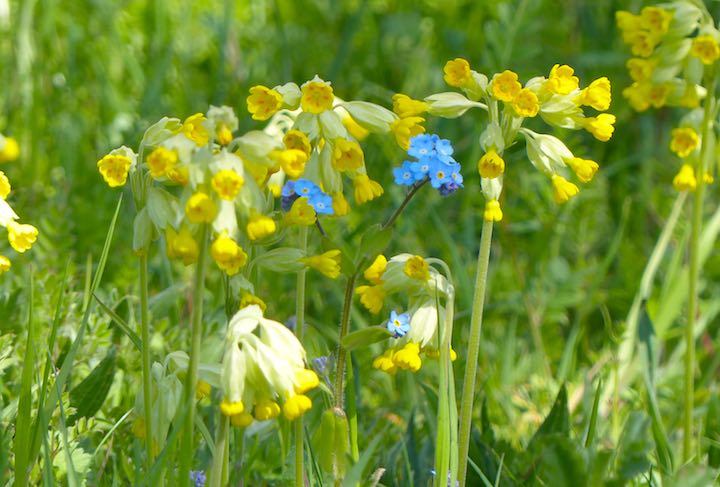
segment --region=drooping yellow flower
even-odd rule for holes
[[[540,109],[538,98],[536,94],[527,88],[522,88],[511,101],[511,106],[517,115],[521,117],[535,117]]]
[[[30,249],[37,239],[38,235],[38,230],[34,226],[27,224],[21,224],[11,219],[7,226],[8,234],[8,240],[10,244],[17,252],[22,253]]]
[[[472,75],[468,61],[461,58],[457,58],[447,62],[444,67],[444,79],[447,84],[451,86],[461,88],[469,84],[472,79]]]
[[[6,200],[11,191],[11,186],[10,182],[8,178],[3,171],[0,171],[0,199]]]
[[[258,213],[251,216],[246,228],[247,234],[250,240],[253,241],[264,238],[276,232],[276,225],[274,220],[267,216]]]
[[[370,201],[380,196],[384,193],[384,190],[378,182],[372,180],[365,174],[359,174],[353,179],[354,189],[354,196],[357,203],[360,204]]]
[[[198,146],[203,146],[208,143],[210,136],[208,131],[204,126],[204,122],[208,119],[201,113],[197,113],[190,116],[184,121],[182,128],[184,135]]]
[[[641,26],[654,34],[662,36],[668,31],[672,17],[672,13],[662,8],[653,6],[647,6],[642,9],[640,15],[640,24]]]
[[[350,211],[350,207],[347,201],[342,192],[332,193],[332,200],[333,216],[340,217],[347,215]]]
[[[611,114],[601,114],[596,117],[587,117],[584,121],[584,128],[589,132],[597,139],[604,142],[608,141],[611,138],[614,131],[614,124],[616,120],[615,116]]]
[[[347,130],[356,140],[361,141],[365,139],[369,134],[370,132],[365,128],[356,122],[354,118],[349,115],[345,115],[342,119],[343,124]]]
[[[704,65],[709,65],[720,59],[720,46],[715,38],[710,35],[699,35],[693,40],[690,52],[691,55],[700,59]]]
[[[492,221],[496,222],[501,221],[503,217],[503,213],[500,206],[499,202],[495,199],[491,199],[486,202],[484,210],[483,217],[485,221]]]
[[[505,165],[504,159],[497,153],[495,149],[491,148],[478,160],[478,171],[481,177],[492,179],[497,177],[504,173]]]
[[[587,183],[591,181],[599,168],[598,164],[592,160],[575,157],[566,160],[567,165],[573,170],[580,181]]]
[[[660,36],[654,33],[647,31],[639,31],[633,36],[632,41],[631,50],[634,55],[646,58],[651,56],[655,48],[660,41]]]
[[[244,178],[232,169],[223,169],[215,173],[211,181],[211,185],[213,189],[222,200],[233,201],[244,185]]]
[[[318,271],[327,277],[334,279],[340,275],[341,252],[337,249],[332,249],[322,254],[303,258],[301,260],[305,265]]]
[[[287,176],[291,179],[297,179],[304,173],[306,164],[308,159],[307,153],[299,149],[285,149],[287,150],[274,151],[271,155],[279,164]]]
[[[263,121],[268,119],[278,111],[283,106],[283,96],[275,90],[261,85],[257,85],[250,88],[249,92],[250,94],[246,99],[248,110],[251,114],[253,120]]]
[[[287,420],[292,421],[304,415],[312,406],[312,402],[309,397],[299,394],[288,398],[283,405],[283,413]]]
[[[376,285],[370,286],[366,285],[360,286],[355,291],[360,297],[361,302],[365,308],[373,314],[378,314],[381,310],[383,306],[386,292],[381,283]]]
[[[294,384],[294,389],[297,394],[303,394],[319,386],[319,379],[317,375],[313,370],[307,369],[300,369],[296,371]]]
[[[601,111],[608,110],[611,100],[611,85],[609,79],[606,77],[602,77],[595,80],[587,87],[581,91],[577,101],[582,105],[590,106],[596,110]]]
[[[267,305],[262,299],[255,295],[251,293],[246,291],[242,291],[240,295],[239,309],[241,309],[251,305],[258,305],[263,312],[267,310]]]
[[[640,15],[636,15],[626,11],[616,11],[616,22],[622,33],[624,43],[631,43],[636,34],[642,29],[642,19]]]
[[[421,125],[426,119],[419,117],[408,117],[406,118],[399,118],[391,123],[390,128],[395,137],[396,142],[402,149],[407,151],[409,148],[409,142],[411,138],[425,132],[425,128]]]
[[[169,180],[182,186],[186,186],[189,181],[189,170],[187,166],[176,166],[167,171],[167,176]]]
[[[427,262],[423,257],[417,255],[409,258],[406,262],[403,269],[404,273],[409,277],[420,281],[427,281],[429,278],[429,266]]]
[[[4,137],[4,142],[2,146],[0,146],[0,163],[4,162],[8,162],[16,160],[19,156],[19,145],[16,139],[9,137]]]
[[[248,256],[240,246],[231,238],[226,233],[222,233],[211,245],[211,255],[220,269],[230,276],[237,274],[240,268],[244,266],[247,262]]]
[[[556,203],[561,204],[568,201],[579,193],[579,188],[574,184],[570,182],[562,176],[556,174],[551,177],[551,179],[553,186],[553,195]]]
[[[279,404],[269,399],[264,399],[257,402],[254,407],[254,418],[259,421],[263,421],[273,419],[280,415],[281,410]]]
[[[511,102],[518,94],[521,91],[522,87],[518,80],[518,75],[510,70],[506,70],[501,73],[494,75],[492,81],[492,96],[500,101],[507,102]]]
[[[567,65],[563,65],[555,64],[551,70],[546,85],[547,89],[553,93],[561,95],[566,95],[578,88],[579,82],[578,77],[574,76],[574,69]]]
[[[393,361],[393,357],[395,350],[391,348],[387,350],[381,355],[377,357],[373,360],[373,368],[380,370],[391,375],[392,375],[397,371],[397,367]]]
[[[664,106],[666,102],[668,96],[672,91],[673,88],[671,83],[661,83],[659,84],[652,85],[647,94],[647,100],[652,106],[656,108],[660,108]]]
[[[382,281],[382,277],[387,267],[387,260],[384,255],[380,254],[375,259],[371,265],[364,271],[363,275],[365,279],[375,284],[380,284]]]
[[[196,399],[200,400],[205,398],[209,396],[212,388],[210,384],[202,380],[198,380],[196,386]]]
[[[334,99],[333,90],[330,83],[324,81],[316,76],[313,80],[309,81],[302,85],[301,107],[303,111],[315,114],[319,114],[332,108]]]
[[[7,272],[11,267],[11,262],[7,257],[0,255],[0,274]]]
[[[314,224],[317,218],[314,208],[310,205],[307,197],[300,197],[294,201],[290,211],[285,214],[284,220],[286,224],[291,225],[296,224],[309,226]]]
[[[626,66],[633,81],[637,82],[641,82],[650,80],[655,69],[657,62],[651,59],[631,58],[626,62]]]
[[[683,164],[677,174],[673,180],[673,185],[677,191],[694,191],[697,185],[697,181],[695,176],[695,172],[692,166],[688,164]]]
[[[225,399],[224,398],[220,405],[220,409],[223,415],[228,416],[234,416],[243,413],[244,409],[244,404],[240,401],[236,401],[232,402]]]
[[[233,138],[232,132],[225,123],[219,123],[216,129],[216,139],[219,144],[223,146],[229,145]]]
[[[429,105],[425,101],[415,100],[404,94],[399,93],[392,96],[393,105],[393,110],[399,117],[404,118],[420,115],[424,113],[429,109]]]
[[[190,222],[195,223],[208,223],[213,221],[218,211],[217,206],[213,200],[205,193],[201,191],[198,191],[189,198],[185,207],[185,212]]]
[[[629,103],[633,109],[639,112],[647,110],[650,106],[650,102],[649,98],[651,89],[651,85],[647,82],[638,83],[636,82],[623,90],[623,96],[628,99]]]
[[[167,175],[178,163],[178,155],[177,151],[164,148],[161,146],[153,150],[147,157],[147,162],[150,173],[153,178],[159,178]]]
[[[353,171],[359,169],[364,163],[364,154],[358,143],[350,140],[340,138],[335,140],[333,146],[332,161],[333,167],[339,171]]]
[[[309,159],[311,152],[311,145],[309,140],[306,134],[302,131],[293,129],[288,131],[283,138],[283,142],[287,150],[288,149],[292,149],[301,150]]]
[[[248,426],[253,423],[254,419],[251,413],[243,412],[238,414],[230,416],[230,421],[233,426],[240,428],[244,428]]]
[[[169,258],[180,258],[185,266],[196,262],[199,254],[199,249],[198,245],[187,226],[182,226],[178,233],[169,225],[166,230],[166,244],[167,254]]]
[[[129,170],[132,164],[132,162],[130,158],[124,155],[118,154],[108,154],[98,161],[97,164],[98,169],[106,183],[111,187],[118,187],[122,186],[126,183]]]
[[[686,157],[692,153],[700,144],[700,139],[698,134],[693,128],[687,127],[677,128],[672,130],[671,137],[670,149],[682,158]]]
[[[420,350],[418,344],[413,342],[408,342],[404,347],[394,353],[392,359],[394,363],[398,368],[411,371],[412,372],[417,372],[422,367],[422,361],[419,355]]]

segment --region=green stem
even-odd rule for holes
[[[189,477],[193,459],[195,455],[194,444],[194,435],[195,391],[196,387],[202,331],[203,300],[205,277],[205,271],[207,259],[207,244],[209,229],[208,224],[203,224],[200,233],[199,254],[196,269],[194,285],[193,306],[191,320],[192,331],[190,357],[185,384],[183,401],[185,412],[185,418],[181,443],[181,448],[179,476],[180,486],[189,486]]]
[[[475,385],[478,362],[484,304],[492,236],[493,221],[484,221],[483,225],[477,264],[477,270],[472,310],[469,342],[461,402],[459,445],[459,462],[458,479],[461,487],[465,485],[467,470],[469,445],[471,430],[472,411],[475,392]]]
[[[304,268],[297,273],[296,296],[296,317],[295,334],[299,341],[302,342],[305,319],[305,303],[306,269]],[[303,418],[300,417],[295,420],[295,487],[304,487],[304,437]],[[306,226],[301,225],[299,229],[299,248],[304,252],[307,248],[307,239],[308,231]]]
[[[226,466],[228,458],[227,453],[227,448],[229,440],[229,418],[221,414],[215,446],[215,456],[210,474],[210,481],[209,485],[212,487],[220,487],[227,484],[226,474],[227,470]]]
[[[391,227],[402,213],[413,197],[413,196],[430,180],[426,178],[420,182],[415,184],[405,197],[400,205],[394,212],[382,227],[384,229]]]
[[[355,285],[356,275],[348,277],[345,294],[342,314],[339,332],[339,342],[338,355],[336,365],[336,371],[334,392],[335,394],[335,407],[344,410],[344,386],[345,364],[347,351],[342,345],[342,340],[347,334],[349,330],[350,316],[350,312]]]
[[[140,269],[140,317],[142,349],[143,403],[144,410],[146,453],[146,471],[149,472],[153,464],[154,460],[152,410],[152,385],[150,353],[150,330],[149,307],[148,270],[148,258],[145,250],[139,259]]]

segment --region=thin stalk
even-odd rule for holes
[[[199,254],[195,274],[193,304],[191,323],[192,330],[190,356],[185,385],[183,399],[185,410],[185,418],[181,443],[181,448],[179,476],[180,486],[189,486],[190,478],[190,472],[194,455],[194,433],[195,394],[202,334],[203,299],[207,256],[208,224],[203,224],[200,233]]]
[[[297,273],[296,296],[296,317],[295,334],[299,341],[302,343],[305,318],[305,303],[306,269],[304,268]],[[304,487],[304,436],[303,419],[302,416],[295,420],[295,487]],[[308,232],[306,226],[301,225],[299,229],[299,249],[304,252],[307,247],[307,238]],[[318,221],[318,228],[320,228]]]
[[[704,113],[701,130],[701,148],[696,173],[697,182],[693,200],[693,209],[689,247],[689,288],[687,315],[687,322],[685,331],[686,349],[684,364],[685,369],[684,406],[683,422],[684,426],[683,445],[683,459],[686,463],[692,456],[694,393],[695,341],[694,330],[698,309],[698,290],[700,251],[700,235],[702,228],[705,162],[710,134],[715,99],[714,94],[716,77],[713,73],[708,88],[708,93],[704,106]]]
[[[430,180],[426,178],[412,187],[400,205],[391,216],[383,226],[383,230],[384,229],[391,227],[395,222],[413,197],[419,190],[419,189]]]
[[[350,312],[355,285],[357,275],[352,275],[347,281],[342,314],[340,325],[339,336],[338,355],[336,365],[336,372],[334,392],[335,406],[336,407],[344,410],[344,386],[345,364],[347,351],[342,345],[342,339],[347,335],[349,328],[350,316]]]
[[[227,484],[226,474],[227,470],[226,466],[228,462],[227,448],[229,440],[229,418],[221,414],[215,446],[215,456],[210,474],[210,487],[220,487]]]
[[[142,358],[143,394],[143,399],[145,430],[146,456],[146,471],[149,472],[152,466],[154,461],[152,411],[152,381],[150,363],[150,338],[148,272],[148,258],[146,253],[139,257],[140,271],[140,317],[142,348],[141,352]]]
[[[465,485],[466,479],[473,404],[481,334],[484,303],[493,227],[493,221],[484,221],[483,225],[477,264],[477,269],[471,319],[470,334],[468,345],[468,354],[466,364],[461,402],[459,445],[459,458],[458,480],[461,487]]]

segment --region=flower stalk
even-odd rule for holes
[[[143,252],[139,259],[140,269],[140,317],[142,348],[143,401],[146,450],[146,471],[149,472],[154,462],[152,410],[152,385],[150,351],[150,334],[148,272],[148,260],[147,253]]]
[[[307,270],[304,268],[297,273],[296,294],[296,316],[295,335],[302,344],[305,319],[305,298],[306,276]],[[303,420],[302,416],[295,420],[295,483],[296,487],[304,487],[304,437]],[[307,248],[307,240],[308,232],[306,226],[301,225],[299,229],[299,248],[304,252]]]

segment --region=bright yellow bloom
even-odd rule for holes
[[[232,169],[223,169],[215,173],[211,181],[211,186],[221,199],[229,201],[234,200],[244,185],[244,178]]]
[[[496,222],[501,221],[503,217],[503,213],[499,203],[495,198],[486,202],[483,217],[485,221],[492,221]]]
[[[349,115],[345,115],[342,120],[343,124],[347,130],[356,140],[361,141],[365,139],[369,134],[370,132],[365,128],[359,124]]]
[[[626,62],[626,66],[633,81],[638,82],[648,81],[651,78],[657,63],[655,60],[638,58],[631,58]]]
[[[698,35],[693,41],[690,54],[695,57],[700,58],[703,64],[709,65],[720,59],[720,46],[715,38],[709,35]]]
[[[228,416],[233,416],[241,414],[244,410],[244,406],[242,402],[243,401],[231,402],[226,399],[223,400],[220,405],[220,409],[223,415]]]
[[[247,263],[248,257],[242,248],[231,238],[224,232],[211,244],[211,255],[220,269],[230,276],[234,275]]]
[[[523,117],[536,117],[540,107],[537,95],[529,89],[525,88],[518,92],[518,94],[511,100],[511,106],[518,116]]]
[[[374,314],[378,314],[383,306],[386,292],[382,285],[378,284],[373,286],[359,286],[355,291],[360,297],[361,302],[367,310]]]
[[[244,428],[248,426],[253,423],[254,419],[251,414],[246,412],[242,412],[242,413],[230,416],[230,421],[233,426],[241,428]]]
[[[267,183],[267,188],[270,192],[274,198],[279,198],[281,195],[282,191],[282,187],[280,184],[274,183]]]
[[[211,385],[203,380],[198,380],[196,386],[196,399],[200,400],[205,398],[209,396],[211,392]]]
[[[332,108],[334,99],[333,90],[330,84],[317,78],[302,85],[301,107],[303,111],[315,114],[319,114]]]
[[[281,410],[279,404],[271,400],[267,399],[263,399],[256,403],[254,409],[254,418],[259,421],[263,421],[273,419],[280,415]]]
[[[339,138],[334,141],[332,159],[333,167],[339,171],[353,171],[359,169],[364,163],[364,154],[358,143],[350,140]]]
[[[239,309],[241,309],[251,305],[257,305],[261,308],[264,313],[267,308],[267,304],[260,298],[246,291],[242,291],[240,297]]]
[[[350,211],[350,207],[347,201],[342,192],[332,194],[332,201],[333,199],[332,207],[334,211],[333,216],[340,217],[347,215]]]
[[[517,95],[521,91],[522,87],[518,80],[518,75],[511,71],[507,70],[499,74],[494,74],[492,81],[492,96],[498,100],[505,102],[511,102]]]
[[[279,163],[279,165],[290,179],[296,179],[303,175],[308,158],[307,153],[299,149],[285,149],[287,150],[275,151],[270,156]]]
[[[429,109],[429,105],[426,102],[412,99],[406,95],[398,93],[398,94],[393,95],[392,99],[393,103],[393,110],[399,117],[404,118],[415,116],[425,113]]]
[[[596,110],[600,111],[604,111],[609,108],[611,100],[611,87],[609,79],[606,77],[602,77],[596,80],[595,80],[587,87],[581,91],[577,100],[582,105],[590,106]]]
[[[373,360],[373,368],[375,368],[391,375],[397,371],[397,367],[393,361],[394,349],[388,349],[381,355],[377,357]]]
[[[3,171],[0,171],[0,199],[6,200],[11,191],[11,185],[8,178]]]
[[[178,164],[178,156],[177,151],[167,149],[163,147],[157,147],[148,155],[147,160],[148,167],[150,171],[151,176],[155,178],[159,178],[164,176]]]
[[[294,389],[297,394],[303,394],[319,386],[319,379],[317,375],[313,370],[307,369],[300,369],[296,371],[295,378],[295,384]]]
[[[208,195],[201,191],[199,191],[192,195],[187,202],[185,208],[185,212],[190,222],[195,223],[208,223],[213,221],[217,213],[217,206],[213,200]]]
[[[677,191],[693,191],[696,189],[697,183],[694,170],[692,166],[688,164],[683,164],[681,168],[673,180],[673,185]]]
[[[578,77],[574,76],[574,69],[567,65],[563,65],[555,64],[551,70],[546,85],[547,89],[553,93],[561,95],[566,95],[578,88],[579,82]]]
[[[314,208],[310,205],[307,197],[301,197],[296,199],[289,212],[287,212],[284,218],[285,223],[289,225],[297,224],[309,226],[314,224],[317,218]]]
[[[556,203],[561,204],[566,202],[579,193],[579,188],[574,184],[570,182],[560,175],[554,174],[551,179],[553,186],[553,195]]]
[[[457,58],[447,62],[444,67],[444,79],[447,84],[454,87],[463,87],[469,84],[472,79],[472,75],[468,61],[461,58]]]
[[[417,255],[408,259],[405,264],[403,270],[405,274],[412,279],[415,279],[421,281],[427,281],[429,278],[429,266],[423,257]]]
[[[650,106],[649,95],[650,95],[651,85],[646,82],[638,83],[636,82],[623,90],[623,96],[628,99],[629,103],[633,109],[639,112],[647,110]]]
[[[365,174],[359,174],[353,179],[354,189],[354,196],[357,203],[362,204],[372,200],[380,196],[384,193],[384,190],[378,182],[372,180]]]
[[[656,108],[660,108],[664,106],[666,102],[668,96],[672,90],[672,85],[669,83],[661,83],[663,84],[652,85],[648,93],[648,100],[651,105]]]
[[[318,271],[327,277],[334,279],[340,275],[341,252],[337,249],[332,249],[322,254],[303,258],[301,260],[305,265]]]
[[[614,129],[613,125],[617,118],[611,114],[601,114],[596,117],[589,117],[584,120],[584,128],[589,132],[597,139],[604,142],[608,141],[612,136]]]
[[[0,255],[0,274],[7,272],[11,267],[11,262],[7,257]]]
[[[391,123],[390,128],[395,137],[396,142],[402,149],[407,151],[409,148],[410,139],[415,136],[425,132],[425,128],[421,124],[426,120],[420,117],[409,117],[405,118],[399,118]]]
[[[19,156],[19,152],[20,152],[18,143],[15,138],[9,137],[4,137],[4,144],[0,150],[0,162],[8,162],[16,160]]]
[[[180,258],[186,266],[196,262],[199,254],[199,247],[188,227],[183,226],[178,233],[169,225],[166,230],[166,247],[168,258]]]
[[[635,33],[632,39],[631,51],[634,55],[646,58],[652,55],[655,48],[660,41],[660,37],[656,34],[645,31],[640,31]]]
[[[306,154],[307,158],[309,158],[311,153],[311,147],[310,142],[306,134],[302,131],[293,129],[288,131],[283,138],[283,142],[287,150],[288,149],[293,149],[300,150]]]
[[[287,399],[283,406],[283,411],[285,418],[291,421],[300,417],[308,411],[312,406],[312,402],[309,397],[301,394],[298,394]]]
[[[177,166],[168,170],[167,176],[169,180],[175,183],[179,184],[183,186],[187,185],[189,181],[189,171],[188,167],[184,166]]]
[[[224,146],[228,145],[232,141],[233,137],[232,131],[224,123],[220,123],[216,129],[216,139],[219,144]]]
[[[642,9],[640,14],[641,20],[641,26],[646,29],[655,34],[660,35],[667,33],[672,17],[672,13],[660,7],[649,6]]]
[[[8,236],[8,240],[11,246],[19,253],[23,253],[31,248],[33,244],[37,239],[38,231],[34,226],[27,224],[20,224],[12,220],[7,224]]]
[[[416,372],[421,369],[422,363],[419,354],[419,346],[417,343],[409,342],[402,348],[394,353],[392,359],[395,365],[399,368]]]
[[[481,177],[492,179],[497,177],[504,173],[505,163],[502,157],[497,153],[495,149],[491,149],[483,155],[478,162],[478,171]]]
[[[252,119],[262,121],[269,119],[273,115],[282,107],[283,101],[282,95],[275,90],[261,85],[257,85],[250,88],[249,95],[246,100],[248,107],[248,111],[252,114]]]
[[[111,187],[118,187],[123,186],[126,182],[129,170],[132,163],[130,159],[126,156],[118,154],[108,154],[97,162],[97,166],[106,183]]]
[[[688,127],[678,128],[672,130],[670,149],[682,158],[686,157],[692,153],[700,144],[700,138],[696,131],[692,128]]]
[[[202,124],[208,119],[201,113],[197,113],[185,119],[182,128],[183,133],[186,137],[194,142],[198,146],[203,146],[208,143],[210,136],[208,131]]]
[[[270,217],[260,214],[254,214],[249,219],[249,221],[246,227],[247,234],[250,240],[253,241],[264,238],[274,233],[277,229],[275,221]]]
[[[635,35],[641,30],[642,24],[642,19],[640,15],[635,15],[626,11],[616,11],[616,22],[622,33],[624,43],[631,43]]]
[[[565,161],[569,167],[573,170],[580,181],[587,183],[591,181],[599,168],[599,165],[595,162],[591,160],[574,157]]]
[[[375,259],[371,265],[364,271],[364,275],[365,279],[375,284],[380,284],[382,281],[382,277],[387,267],[387,260],[384,255],[380,254]]]

